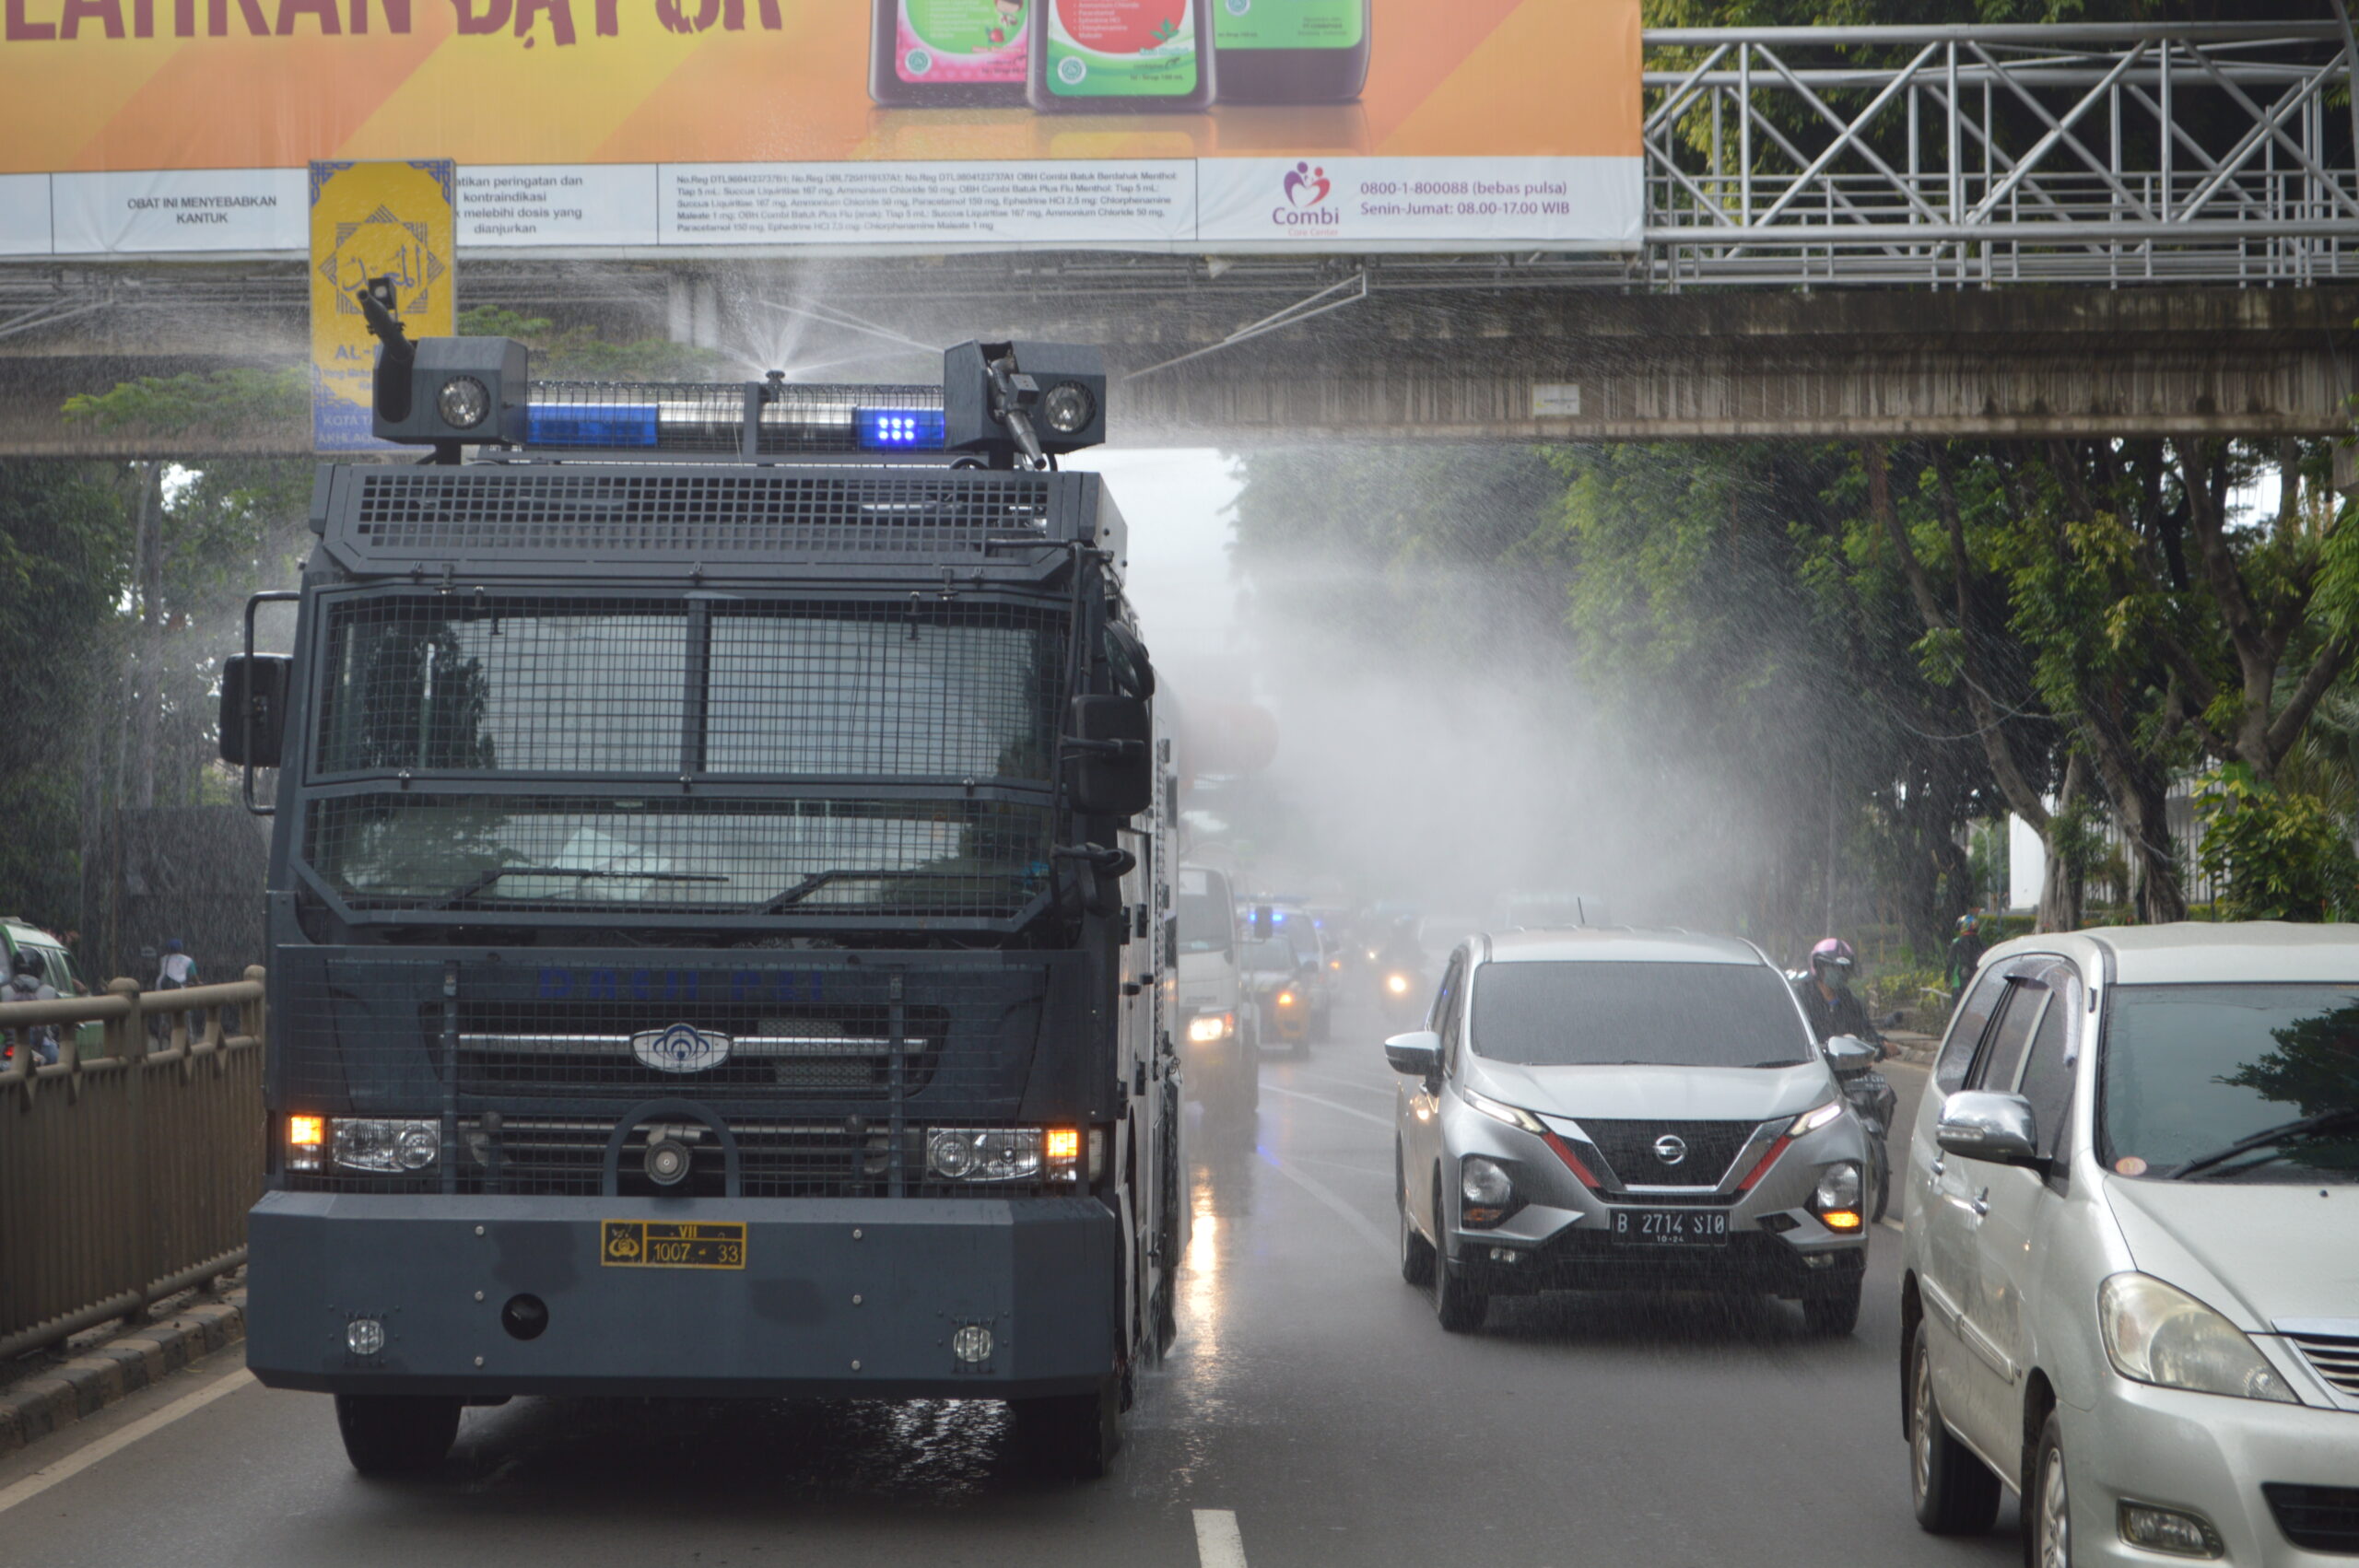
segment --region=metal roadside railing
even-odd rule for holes
[[[263,968],[250,966],[241,981],[144,993],[133,980],[116,979],[101,996],[0,1005],[0,1035],[15,1049],[0,1071],[0,1360],[48,1345],[114,1317],[138,1319],[154,1302],[243,1264],[247,1211],[261,1191],[264,1155]],[[29,1035],[46,1024],[58,1039],[59,1059],[36,1067]],[[75,1025],[94,1021],[103,1024],[101,1055],[83,1054]]]

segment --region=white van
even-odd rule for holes
[[[1188,1092],[1209,1108],[1250,1112],[1258,1106],[1259,1030],[1252,1005],[1240,982],[1239,950],[1232,889],[1226,874],[1215,869],[1182,865],[1179,871],[1177,921],[1178,944],[1176,1018]]]

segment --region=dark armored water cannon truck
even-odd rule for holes
[[[244,650],[225,672],[221,735],[254,810],[270,813],[268,1184],[251,1217],[249,1362],[265,1385],[332,1394],[351,1462],[372,1473],[438,1465],[464,1408],[523,1395],[1005,1398],[1021,1438],[1079,1476],[1103,1472],[1138,1368],[1169,1348],[1186,1219],[1170,1016],[1172,755],[1123,585],[1125,524],[1098,475],[1059,472],[1058,456],[1104,439],[1106,378],[1095,350],[1017,342],[950,349],[940,387],[534,383],[525,348],[499,338],[411,339],[379,299],[378,434],[425,450],[424,462],[322,465],[290,657]]]

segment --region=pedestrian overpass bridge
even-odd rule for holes
[[[2359,46],[2341,23],[1649,30],[1646,35],[1646,223],[1629,254],[1233,258],[1083,252],[842,258],[778,253],[461,255],[464,304],[503,304],[627,338],[667,336],[738,357],[746,371],[924,377],[931,349],[971,335],[1058,337],[1103,344],[1121,377],[1123,440],[1191,444],[1315,438],[1509,439],[2324,434],[2349,428],[2359,295],[2359,109],[2345,101]],[[63,400],[137,376],[305,363],[307,289],[299,263],[63,265],[0,265],[0,450],[14,453],[303,452],[310,434],[299,419],[192,431],[106,430],[60,418]]]

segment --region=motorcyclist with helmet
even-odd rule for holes
[[[1850,1036],[1876,1047],[1878,1060],[1892,1054],[1867,1014],[1863,1001],[1850,988],[1857,959],[1853,948],[1844,940],[1829,936],[1812,949],[1808,974],[1794,978],[1793,988],[1815,1038],[1822,1047],[1836,1036]],[[1887,1204],[1889,1182],[1888,1136],[1896,1107],[1896,1093],[1880,1072],[1870,1070],[1837,1072],[1843,1094],[1871,1132],[1874,1168],[1869,1176],[1873,1196],[1871,1219],[1881,1220]]]
[[[1818,942],[1810,954],[1808,974],[1794,980],[1794,989],[1816,1039],[1822,1045],[1836,1036],[1852,1036],[1877,1047],[1880,1058],[1889,1054],[1882,1038],[1868,1017],[1863,1002],[1850,988],[1857,959],[1853,948],[1842,939],[1830,937]]]

